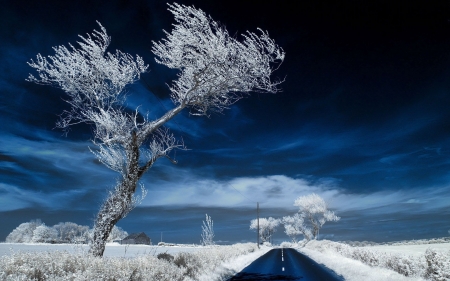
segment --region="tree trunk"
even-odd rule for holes
[[[97,216],[94,227],[93,240],[88,253],[98,257],[102,257],[105,249],[106,242],[113,228],[120,219],[124,218],[133,207],[132,196],[136,187],[136,183],[134,183],[134,187],[122,182],[111,192],[101,208]]]
[[[102,257],[105,249],[106,240],[107,240],[113,228],[119,220],[125,217],[134,207],[134,203],[132,199],[136,189],[139,178],[139,166],[138,162],[139,156],[139,146],[136,133],[133,131],[130,142],[126,147],[127,161],[127,172],[120,183],[115,187],[114,191],[110,192],[108,197],[100,209],[94,227],[93,240],[88,252],[94,256]]]

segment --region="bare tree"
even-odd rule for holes
[[[93,241],[89,252],[95,256],[103,256],[106,241],[114,225],[128,214],[146,193],[142,186],[142,197],[134,196],[140,179],[146,171],[150,169],[157,159],[164,157],[176,163],[168,154],[174,149],[183,149],[184,145],[162,126],[185,108],[189,108],[192,115],[207,115],[211,112],[220,112],[247,94],[253,91],[275,93],[280,82],[271,82],[271,76],[284,59],[284,51],[261,29],[258,34],[250,32],[244,33],[242,42],[230,36],[226,30],[200,9],[177,4],[169,5],[169,11],[174,15],[176,23],[171,33],[165,32],[167,37],[159,42],[153,42],[152,52],[156,55],[157,62],[180,72],[169,88],[171,98],[176,106],[154,121],[140,115],[137,108],[130,112],[126,110],[124,89],[130,84],[138,80],[148,67],[139,56],[134,57],[120,51],[113,53],[105,52],[111,40],[105,29],[99,22],[100,30],[81,38],[77,48],[72,45],[54,47],[55,55],[44,57],[38,54],[36,60],[31,60],[28,64],[38,72],[38,79],[31,74],[27,80],[35,83],[59,87],[67,93],[66,100],[72,108],[63,112],[57,126],[66,129],[75,124],[84,123],[92,125],[94,134],[93,142],[98,148],[92,151],[104,165],[120,174],[114,189],[110,191],[97,216],[94,228]]]
[[[214,245],[214,241],[213,240],[214,236],[213,221],[210,216],[209,217],[206,213],[206,221],[207,222],[203,221],[202,230],[202,235],[201,233],[202,240],[202,244],[205,246],[209,246]]]
[[[282,218],[281,222],[284,226],[286,235],[288,235],[292,240],[295,244],[298,240],[296,236],[303,235],[305,239],[309,241],[312,237],[312,233],[310,228],[306,226],[304,218],[301,214],[297,213],[292,216],[286,216]]]
[[[296,199],[294,205],[295,206],[299,207],[299,212],[301,216],[308,220],[311,226],[312,238],[317,239],[319,232],[320,228],[328,221],[336,221],[340,220],[340,217],[336,216],[334,212],[329,210],[325,200],[318,195],[314,193],[306,196],[301,196]]]
[[[259,234],[262,242],[270,242],[270,240],[280,223],[280,220],[270,217],[268,218],[260,218],[259,221]],[[250,223],[250,229],[257,230],[258,228],[258,223],[257,219],[253,219]]]

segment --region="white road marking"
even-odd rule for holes
[[[282,271],[285,271],[285,269],[286,268],[282,267]]]

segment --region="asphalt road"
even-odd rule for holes
[[[242,280],[249,281],[272,281],[285,280],[292,281],[296,280],[303,281],[340,281],[345,279],[331,270],[321,265],[304,255],[293,249],[286,248],[282,249],[273,249],[268,252],[256,260],[251,264],[233,277],[227,280],[230,281],[238,281]]]

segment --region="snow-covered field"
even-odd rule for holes
[[[166,252],[172,255],[182,252],[194,252],[204,248],[201,246],[178,245],[174,246],[160,246],[138,245],[121,245],[117,243],[108,243],[105,249],[104,256],[109,257],[128,257],[126,258],[134,257],[138,255],[147,255],[147,254],[156,256],[157,254]],[[0,257],[6,255],[19,251],[26,252],[35,252],[58,251],[66,251],[70,253],[83,252],[88,252],[88,245],[58,244],[32,243],[0,243]]]
[[[324,240],[307,242],[306,246],[296,248],[302,253],[333,270],[347,280],[383,281],[400,280],[422,280],[445,281],[450,280],[450,243],[413,245],[393,245],[354,247],[341,243]]]
[[[196,280],[203,281],[224,280],[240,271],[256,259],[271,249],[270,247],[257,248],[255,244],[237,244],[230,246],[203,247],[190,245],[160,246],[106,244],[105,258],[94,258],[86,254],[87,246],[60,244],[24,244],[0,243],[0,280],[40,280],[39,278],[47,280],[141,280]],[[392,281],[413,281],[424,280],[441,281],[450,280],[450,243],[411,245],[387,245],[355,247],[333,241],[311,241],[304,246],[293,245],[301,252],[329,268],[350,281]],[[171,254],[169,261],[156,256],[161,253]],[[290,242],[284,245],[290,246]]]
[[[450,243],[438,243],[436,244],[432,244],[410,245],[386,245],[372,246],[362,247],[367,249],[374,250],[380,252],[395,254],[399,254],[415,256],[423,256],[427,249],[433,249],[439,252],[446,253],[450,251]]]
[[[406,277],[392,270],[380,267],[373,267],[363,263],[360,261],[345,257],[337,253],[329,252],[321,252],[306,248],[302,248],[298,251],[308,256],[320,264],[322,264],[331,269],[339,275],[343,276],[346,281],[362,281],[360,280],[369,281],[411,281],[426,280],[419,277]]]

